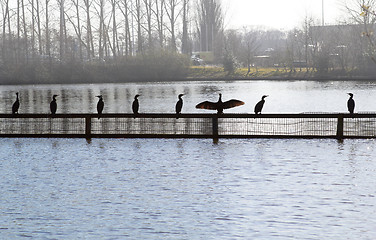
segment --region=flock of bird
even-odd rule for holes
[[[201,109],[216,110],[218,114],[222,114],[224,109],[228,109],[246,104],[244,102],[236,99],[232,99],[224,102],[222,100],[222,95],[220,92],[218,101],[216,102],[205,101],[198,104],[196,106],[197,109]],[[261,114],[265,102],[265,98],[269,95],[263,95],[261,99],[255,106],[254,110],[255,114]],[[347,93],[350,97],[348,100],[347,105],[349,113],[353,115],[355,107],[355,102],[353,98],[353,93]],[[99,95],[95,97],[99,98],[97,105],[98,119],[100,119],[100,115],[102,114],[104,107],[103,95]],[[178,101],[176,104],[175,109],[177,116],[181,113],[183,105],[183,98],[184,94],[178,94]],[[139,114],[139,104],[138,97],[141,95],[137,94],[134,98],[132,105],[132,110],[135,115]],[[57,105],[56,98],[59,95],[53,95],[52,100],[50,104],[50,110],[52,115],[56,114],[57,109]],[[19,98],[19,94],[17,91],[16,96],[16,100],[12,106],[12,114],[18,114],[20,103]]]

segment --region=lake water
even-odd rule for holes
[[[371,139],[338,141],[330,139],[317,140],[281,139],[222,139],[215,145],[211,139],[94,139],[89,142],[83,139],[0,139],[0,239],[244,239],[376,239],[376,141]],[[21,103],[20,112],[37,113],[47,113],[51,94],[58,94],[58,113],[95,112],[95,95],[103,94],[105,102],[105,112],[130,112],[130,107],[134,94],[140,93],[141,112],[173,112],[178,93],[186,93],[183,112],[207,112],[193,108],[198,102],[206,100],[217,101],[217,92],[222,92],[224,99],[236,98],[245,101],[245,105],[226,112],[252,112],[254,105],[264,93],[269,95],[263,112],[346,112],[347,92],[353,92],[357,111],[376,112],[376,84],[367,82],[300,82],[240,81],[236,82],[195,82],[135,84],[11,86],[0,86],[0,112],[9,112],[15,97],[14,92],[19,90]]]
[[[97,95],[103,95],[105,104],[104,113],[130,113],[133,99],[136,94],[140,94],[140,113],[174,113],[178,94],[185,93],[183,112],[190,113],[200,112],[204,113],[209,111],[194,108],[197,103],[207,100],[216,102],[218,98],[218,93],[222,93],[224,101],[235,98],[244,101],[245,105],[225,111],[239,113],[253,113],[254,105],[260,100],[262,95],[269,95],[264,106],[263,112],[268,113],[332,112],[347,112],[348,91],[354,93],[356,104],[355,112],[376,112],[376,82],[327,81],[323,82],[305,81],[239,81],[237,82],[194,82],[123,84],[99,84],[91,85],[87,84],[69,85],[38,85],[16,86],[0,86],[0,97],[1,101],[0,108],[1,113],[11,112],[11,107],[15,99],[15,92],[19,91],[21,104],[19,113],[49,113],[49,104],[52,99],[52,95],[57,94],[58,113],[96,113]]]

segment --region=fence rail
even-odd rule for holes
[[[142,137],[157,138],[264,138],[335,138],[341,139],[346,138],[376,138],[376,114],[370,113],[361,114],[325,113],[283,114],[264,114],[260,115],[248,114],[180,114],[177,119],[177,114],[158,114],[140,114],[136,116],[132,114],[102,114],[98,120],[98,114],[58,114],[54,115],[44,114],[0,114],[0,137],[81,137],[88,138],[105,137],[128,138]]]

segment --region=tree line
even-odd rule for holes
[[[111,73],[117,79],[125,78],[120,75],[126,73],[124,67],[132,69],[132,66],[138,66],[139,74],[154,77],[159,74],[163,77],[176,66],[182,71],[189,63],[189,57],[194,49],[201,51],[210,51],[215,43],[217,35],[223,32],[223,18],[220,0],[15,0],[0,0],[2,18],[1,25],[2,29],[1,40],[1,74],[3,78],[27,80],[33,81],[38,78],[46,81],[57,78],[74,81],[73,78],[91,77],[95,74],[85,74],[86,67],[86,73],[95,72],[104,75]],[[149,66],[154,70],[159,68],[159,73],[150,71]],[[137,77],[136,70],[132,70],[133,77]],[[168,75],[176,76],[177,71]],[[169,71],[160,72],[167,67]]]
[[[292,73],[296,71],[314,72],[319,75],[333,73],[341,75],[348,74],[362,74],[372,72],[374,68],[370,63],[375,60],[374,28],[375,18],[375,0],[353,0],[353,5],[348,6],[348,21],[330,26],[321,26],[318,20],[306,17],[296,28],[288,31],[282,31],[257,27],[245,27],[238,29],[224,29],[225,13],[220,0],[0,0],[1,22],[1,39],[0,79],[2,83],[105,82],[152,80],[166,80],[186,77],[191,63],[190,55],[195,52],[211,52],[213,56],[209,63],[220,65],[230,74],[239,66],[249,69],[247,75],[253,75],[251,68],[257,70],[261,67],[283,68]]]
[[[257,74],[257,67],[263,66],[274,67],[277,71],[282,68],[291,73],[294,73],[298,71],[310,73],[310,76],[334,76],[367,77],[373,76],[376,72],[376,40],[376,0],[354,0],[349,2],[345,7],[344,16],[343,20],[331,25],[321,25],[320,20],[308,16],[299,23],[297,27],[288,31],[268,30],[262,29],[255,27],[251,28],[247,27],[235,30],[226,30],[225,35],[226,52],[224,54],[225,61],[229,72],[234,71],[237,66],[248,67],[248,75],[251,71],[251,67],[255,68]]]

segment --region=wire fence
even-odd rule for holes
[[[219,120],[219,135],[227,135],[256,136],[332,136],[336,135],[337,127],[337,118],[286,118],[282,116],[279,118],[227,118]]]
[[[16,117],[12,118],[0,118],[0,134],[15,135],[50,135],[81,134],[85,134],[85,118],[51,118],[47,117],[27,118],[19,118]]]
[[[102,114],[98,120],[98,114],[57,114],[53,116],[44,114],[0,114],[0,137],[6,137],[115,137],[185,137],[226,138],[237,137],[241,138],[264,137],[300,137],[305,138],[318,137],[353,138],[376,138],[376,114],[352,114],[325,113],[315,114],[265,114],[261,115],[247,114],[182,114],[178,116],[174,114],[140,114],[136,116],[132,114]]]
[[[116,135],[159,135],[163,136],[168,135],[189,136],[212,135],[212,122],[210,118],[182,118],[176,119],[176,117],[161,117],[163,115],[153,118],[139,117],[133,118],[135,117],[119,118],[115,117],[96,119],[92,119],[91,133],[95,135],[103,135],[107,134]]]

